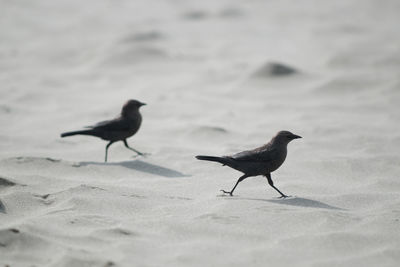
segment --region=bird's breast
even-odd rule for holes
[[[276,170],[282,165],[286,158],[287,154],[287,150],[285,149],[280,149],[275,155],[274,159],[265,163],[267,164],[270,171],[271,172],[275,171]]]

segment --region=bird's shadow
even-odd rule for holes
[[[159,176],[170,178],[179,178],[188,177],[190,176],[175,170],[158,165],[149,163],[139,160],[132,160],[134,161],[111,162],[107,163],[99,162],[80,162],[73,166],[79,167],[91,165],[104,166],[120,166],[138,171],[147,173]]]
[[[304,198],[296,197],[291,197],[283,199],[269,199],[247,198],[239,198],[241,197],[235,199],[251,200],[256,201],[263,201],[272,203],[276,204],[293,206],[309,208],[316,208],[334,210],[339,210],[343,211],[347,210],[339,207],[337,207],[318,201]]]

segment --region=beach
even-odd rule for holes
[[[0,1],[0,124],[0,266],[142,266],[146,267],[167,266],[305,266],[398,266],[400,262],[400,37],[398,33],[400,3],[394,0],[308,1],[188,1],[172,0],[138,1],[79,1]],[[281,199],[263,176],[248,178],[239,185],[232,197],[223,195],[221,189],[230,190],[242,173],[216,163],[195,160],[196,155],[229,155],[266,144],[279,130],[287,130],[304,137],[289,143],[287,161],[271,176],[276,186],[291,198]],[[137,99],[147,104],[141,108],[143,123],[138,133],[128,139],[130,146],[149,155],[142,157],[125,148],[122,142],[113,144],[108,151],[108,162],[104,163],[105,141],[88,136],[60,137],[62,132],[80,129],[117,116],[127,99]]]

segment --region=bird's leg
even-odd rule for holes
[[[275,187],[272,180],[271,175],[270,173],[269,173],[265,175],[268,180],[269,185],[272,187],[281,194],[281,197],[279,198],[284,198],[288,197],[288,196],[282,193],[279,189]]]
[[[240,177],[231,191],[219,190],[226,194],[230,194],[228,195],[232,196],[234,191],[238,184],[246,178],[249,176],[245,175],[244,175]]]
[[[113,145],[114,141],[110,141],[107,145],[105,151],[105,162],[107,162],[108,150],[108,149],[111,145],[112,143]]]
[[[130,147],[127,142],[125,138],[123,141],[126,148],[127,148],[135,152],[139,155],[141,156],[145,156],[145,154],[139,151],[135,150],[135,149]]]

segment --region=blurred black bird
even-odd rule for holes
[[[105,162],[107,162],[108,148],[115,142],[119,141],[123,141],[125,147],[135,152],[139,155],[145,155],[129,146],[126,139],[130,137],[136,133],[139,129],[142,121],[142,117],[139,111],[140,107],[147,104],[141,102],[137,100],[128,100],[122,108],[121,114],[116,118],[111,120],[103,121],[98,123],[93,126],[89,126],[87,130],[82,130],[62,133],[60,137],[64,137],[76,135],[88,135],[97,137],[110,142],[106,145],[105,154]]]
[[[202,160],[219,162],[243,173],[244,174],[240,177],[231,191],[220,190],[224,193],[232,196],[235,189],[240,182],[249,177],[261,175],[265,176],[268,180],[269,185],[281,194],[281,198],[289,197],[282,193],[279,189],[275,187],[271,177],[271,173],[279,168],[285,160],[287,155],[287,146],[289,142],[295,139],[302,138],[288,131],[280,131],[273,137],[269,143],[253,150],[245,151],[229,156],[218,157],[210,156],[201,156],[203,155],[196,156],[197,159]]]

